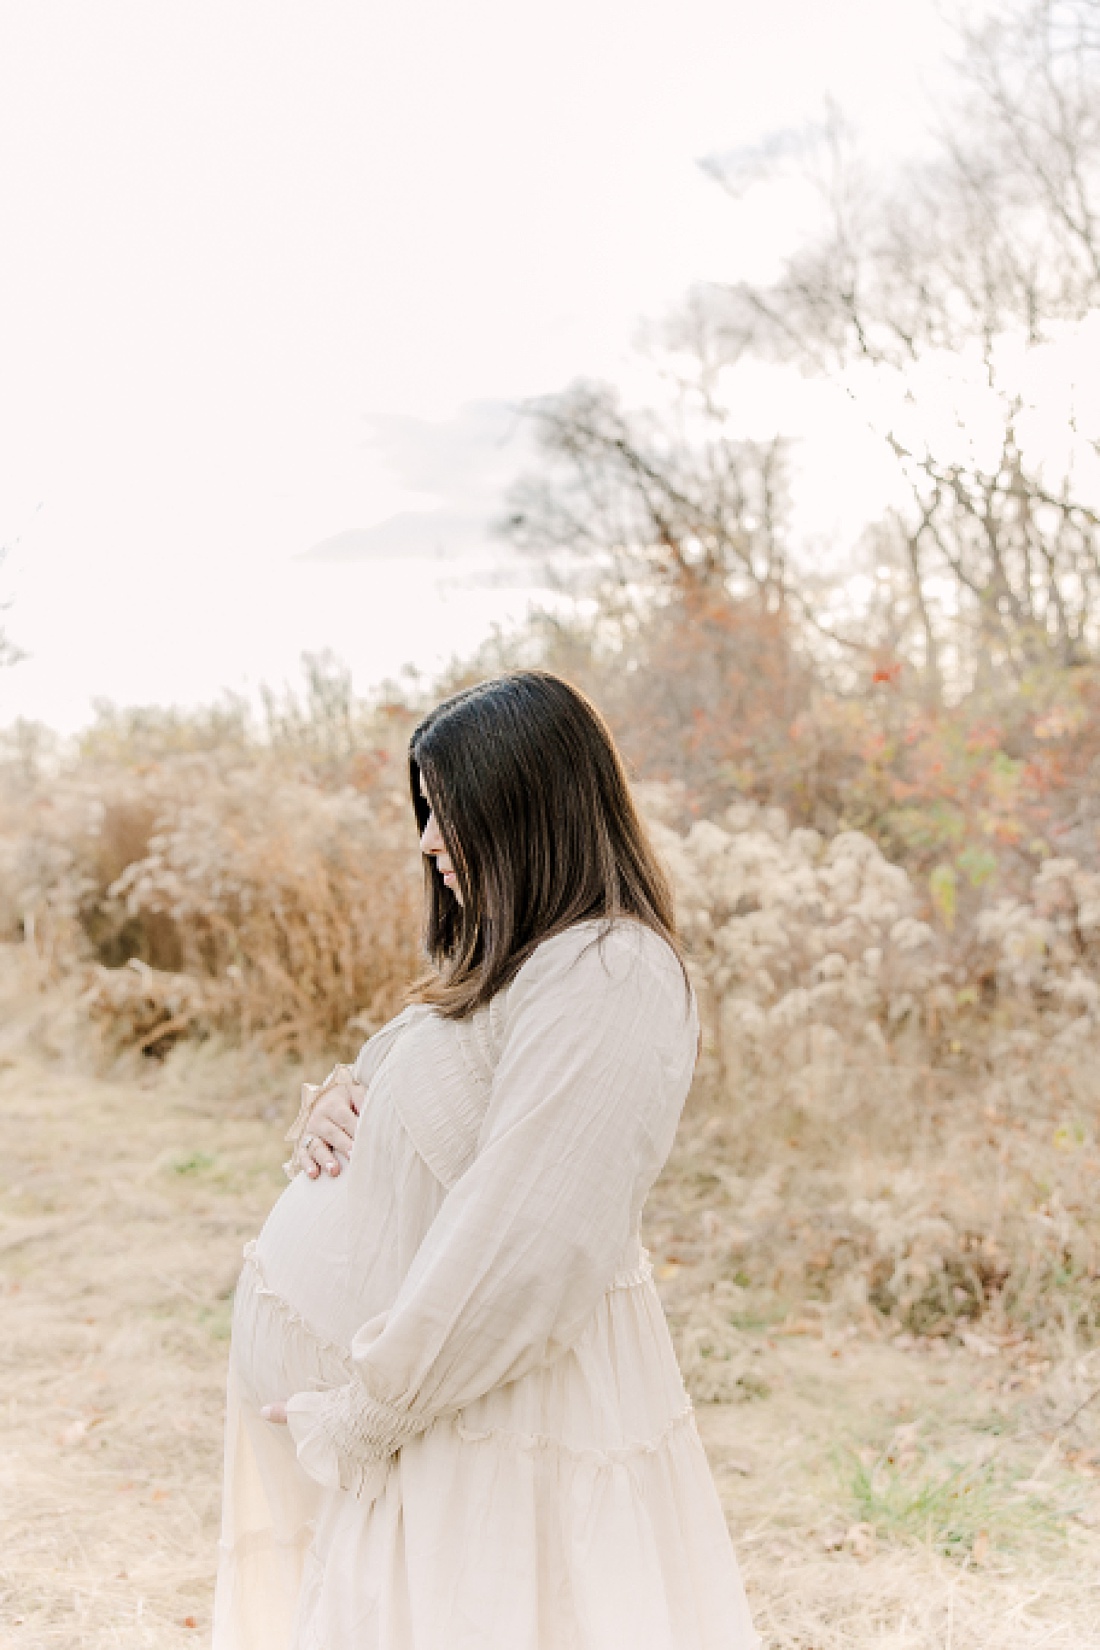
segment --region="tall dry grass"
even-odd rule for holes
[[[1100,1167],[1100,877],[1071,859],[1046,858],[1013,897],[992,895],[971,919],[949,922],[929,906],[924,883],[862,832],[791,829],[782,810],[745,802],[705,819],[685,786],[642,784],[639,794],[675,883],[705,1023],[704,1060],[671,1174],[680,1187],[665,1236],[684,1273],[683,1349],[699,1392],[740,1391],[739,1324],[788,1319],[1020,1349],[1023,1362],[1066,1335],[1090,1341],[1100,1320],[1100,1230],[1095,1193]],[[265,737],[231,722],[231,732],[106,720],[69,765],[9,776],[0,813],[0,922],[33,961],[41,981],[73,983],[106,1048],[162,1057],[181,1041],[220,1038],[319,1064],[348,1055],[395,1010],[418,964],[419,869],[402,752],[410,712],[354,713],[330,685],[308,711],[273,713]]]
[[[355,728],[313,726],[310,739],[283,713],[284,738],[239,738],[192,749],[177,718],[120,728],[116,717],[100,723],[79,759],[56,771],[10,776],[0,804],[0,933],[22,940],[45,982],[79,979],[89,1016],[111,1043],[162,1056],[181,1037],[227,1036],[301,1058],[372,1032],[397,1010],[405,985],[416,971],[420,873],[401,745],[385,717]]]
[[[1027,899],[992,907],[969,936],[954,936],[922,920],[912,880],[864,835],[790,830],[779,811],[737,807],[722,822],[700,821],[683,834],[655,819],[654,830],[677,885],[704,1010],[705,1041],[697,1091],[672,1165],[680,1188],[668,1235],[686,1259],[683,1295],[685,1353],[699,1389],[727,1396],[745,1379],[738,1328],[757,1318],[800,1320],[808,1333],[847,1322],[870,1333],[963,1341],[978,1349],[1014,1348],[1025,1370],[1053,1345],[1090,1343],[1100,1323],[1100,1106],[1096,878],[1067,861],[1048,862],[1035,877]]]

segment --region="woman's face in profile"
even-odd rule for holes
[[[433,858],[445,885],[452,893],[460,905],[464,903],[455,871],[437,823],[435,811],[426,789],[421,781],[421,795],[428,804],[430,810],[428,819],[420,839],[421,852],[426,856]]]

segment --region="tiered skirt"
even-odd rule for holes
[[[373,1501],[325,1489],[303,1472],[287,1430],[261,1420],[260,1406],[298,1392],[340,1385],[354,1375],[348,1351],[313,1331],[303,1315],[268,1287],[256,1245],[250,1245],[236,1298],[229,1390],[226,1491],[214,1650],[753,1650],[759,1641],[752,1628],[730,1540],[647,1262],[617,1277],[577,1344],[554,1362],[435,1422],[392,1457]]]

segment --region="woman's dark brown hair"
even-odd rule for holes
[[[572,685],[551,673],[531,670],[512,673],[481,683],[442,702],[415,729],[409,747],[410,785],[421,834],[432,808],[462,893],[462,905],[447,891],[433,859],[426,857],[426,947],[436,969],[413,988],[412,1000],[432,1003],[444,1015],[458,1019],[482,1005],[511,980],[539,943],[584,919],[632,917],[664,938],[682,961],[670,888],[635,808],[623,766],[607,726],[592,704]]]

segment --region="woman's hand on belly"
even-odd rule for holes
[[[315,1180],[323,1170],[333,1176],[340,1175],[340,1165],[337,1152],[350,1159],[359,1117],[359,1110],[365,1091],[359,1083],[353,1081],[336,1084],[320,1096],[310,1117],[300,1150],[300,1159],[308,1176]]]

